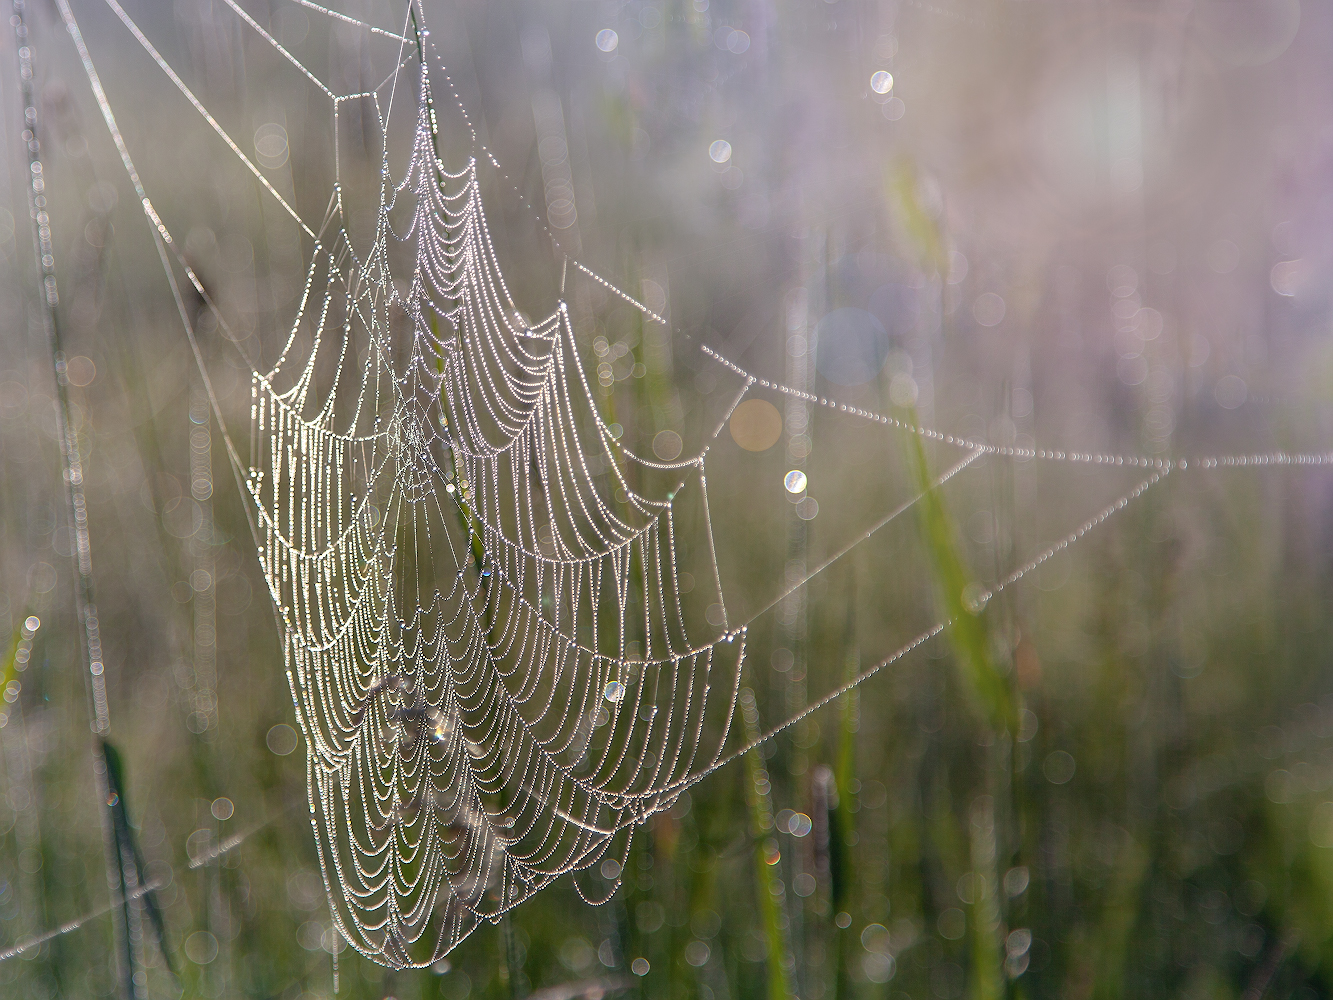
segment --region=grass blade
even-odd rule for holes
[[[760,751],[758,747],[745,754],[746,793],[755,845],[756,890],[768,956],[768,1000],[784,1000],[792,995],[790,973],[794,966],[787,937],[787,926],[779,895],[782,891],[778,879],[779,847],[775,836],[770,783]],[[758,711],[752,689],[744,688],[739,696],[747,741],[753,741],[759,737]]]
[[[934,487],[922,438],[910,434],[908,446],[914,481],[923,498],[915,505],[923,539],[931,561],[943,613],[952,624],[948,631],[965,688],[973,698],[990,726],[997,733],[1016,732],[1015,711],[1008,680],[995,666],[984,609],[975,603],[980,594],[958,545],[956,531],[940,490]]]

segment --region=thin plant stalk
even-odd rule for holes
[[[80,639],[91,728],[102,739],[93,743],[93,770],[102,807],[100,811],[108,885],[124,884],[111,801],[107,761],[103,749],[110,727],[99,619],[94,594],[88,519],[81,454],[77,431],[71,419],[66,364],[57,309],[59,301],[51,226],[34,85],[34,71],[25,0],[14,0],[11,22],[18,51],[19,94],[23,110],[23,145],[28,154],[27,189],[39,286],[40,311],[47,336],[55,382],[57,431],[60,445],[67,512],[74,542],[72,557],[76,576],[75,609],[80,628]],[[122,910],[115,910],[117,934],[124,946],[121,985],[126,999],[147,995],[135,979],[136,965],[128,923]]]
[[[940,603],[952,627],[948,630],[965,692],[979,709],[984,723],[991,731],[991,741],[1005,740],[1017,730],[1015,706],[1009,682],[995,662],[989,627],[980,595],[959,546],[956,531],[940,491],[934,487],[922,438],[911,434],[909,444],[913,475],[922,498],[917,505],[919,522],[935,576]],[[1000,941],[1001,917],[998,890],[996,835],[993,798],[986,794],[976,801],[971,819],[970,854],[973,874],[971,995],[977,1000],[997,1000],[1004,992]]]
[[[746,794],[755,846],[756,891],[767,950],[769,1000],[784,1000],[792,995],[790,972],[794,967],[787,934],[787,926],[781,903],[782,886],[778,877],[780,853],[775,835],[770,782],[759,748],[755,747],[745,754]],[[747,742],[752,742],[759,737],[758,711],[752,689],[744,688],[739,697]]]

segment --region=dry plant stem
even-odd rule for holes
[[[27,152],[27,188],[39,286],[40,311],[49,346],[55,383],[57,431],[60,444],[67,510],[74,543],[73,561],[76,576],[75,607],[86,671],[84,675],[92,732],[103,738],[110,733],[100,632],[92,579],[91,554],[79,443],[69,415],[68,382],[57,309],[59,303],[45,175],[40,146],[32,53],[24,0],[14,0],[12,21],[18,55],[18,89],[23,112],[23,144]],[[127,906],[114,909],[120,958],[123,992],[126,998],[145,995],[135,977],[135,958],[124,908],[128,908],[118,845],[110,811],[107,766],[99,740],[93,740],[93,768],[99,799],[108,885],[119,885]]]

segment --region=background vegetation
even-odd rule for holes
[[[766,730],[946,617],[960,623],[698,787],[638,833],[620,893],[593,909],[565,881],[471,938],[431,971],[393,974],[353,955],[331,931],[305,809],[305,775],[276,633],[237,493],[143,219],[53,7],[29,9],[74,421],[82,444],[121,809],[159,889],[166,957],[147,908],[131,907],[131,946],[145,996],[326,998],[345,997],[567,997],[620,991],[672,998],[1314,997],[1333,991],[1333,710],[1328,670],[1332,478],[1318,466],[1176,471],[979,611],[969,600],[1136,488],[1141,469],[980,459],[755,622],[737,733]],[[645,452],[663,428],[698,449],[741,383],[697,348],[706,343],[762,377],[992,443],[1171,457],[1327,448],[1330,409],[1330,10],[1295,0],[1102,3],[770,0],[488,3],[426,4],[434,39],[483,141],[508,172],[484,175],[490,219],[519,304],[544,316],[561,279],[543,218],[566,249],[670,316],[668,337],[589,283],[571,278],[571,305],[586,355],[610,366],[608,413]],[[73,594],[71,547],[28,215],[16,46],[6,34],[0,82],[0,637],[0,950],[80,919],[81,925],[0,962],[0,995],[42,998],[113,995],[120,986]],[[89,0],[75,6],[157,207],[213,289],[240,343],[199,315],[210,372],[242,442],[249,400],[243,352],[272,361],[310,250],[105,9]],[[747,619],[962,457],[958,451],[769,395],[785,421],[778,443],[750,452],[725,429],[709,457],[710,495],[730,613]],[[308,218],[323,216],[335,142],[327,109],[222,2],[127,5],[227,128],[253,143],[270,179]],[[344,91],[380,72],[384,52],[305,7],[276,1],[244,7]],[[364,212],[373,128],[349,114],[341,121],[349,199]],[[819,513],[803,519],[781,485],[789,469],[803,468]],[[339,8],[387,27],[402,24],[402,4],[367,2]],[[828,314],[846,308],[870,340],[840,339]],[[465,126],[451,120],[452,155],[466,155]]]

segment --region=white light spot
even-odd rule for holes
[[[723,139],[719,139],[710,144],[709,151],[709,156],[715,162],[721,164],[729,161],[732,154],[732,148],[730,143]]]
[[[617,703],[622,700],[626,692],[625,685],[618,681],[610,681],[604,687],[604,695],[605,699],[613,703]]]
[[[806,474],[800,470],[790,470],[783,479],[784,486],[789,493],[798,494],[805,490],[808,482]]]
[[[277,123],[265,123],[255,131],[254,144],[257,157],[261,165],[270,169],[278,168],[286,164],[289,156],[289,144],[288,135],[284,127]]]
[[[886,71],[881,70],[874,73],[871,78],[870,83],[871,89],[877,94],[883,95],[889,93],[893,85],[893,78],[891,74]]]
[[[906,407],[914,405],[918,397],[918,385],[912,376],[904,372],[899,372],[892,377],[889,390],[890,400],[897,406]]]
[[[605,28],[598,32],[595,39],[597,47],[602,51],[606,53],[614,52],[618,45],[618,36],[617,32],[609,28]]]

